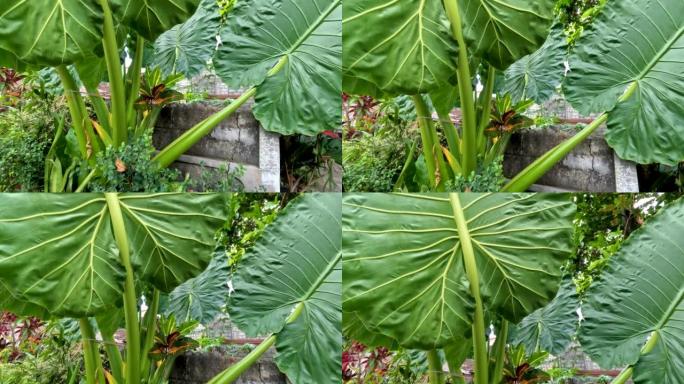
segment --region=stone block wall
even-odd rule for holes
[[[278,135],[264,131],[251,112],[252,103],[248,102],[231,116],[223,121],[209,134],[188,150],[173,166],[184,174],[188,173],[192,176],[197,176],[201,171],[201,163],[207,168],[218,168],[222,165],[226,165],[231,169],[243,165],[245,173],[241,180],[245,187],[245,191],[259,191],[278,192],[280,188],[280,148]],[[162,111],[155,127],[153,140],[156,147],[160,148],[172,142],[190,128],[223,108],[223,104],[216,102],[183,103],[168,105]]]

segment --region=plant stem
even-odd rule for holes
[[[83,159],[87,159],[87,148],[84,125],[84,117],[78,99],[81,98],[80,92],[73,78],[69,73],[66,67],[64,65],[56,67],[56,71],[59,76],[64,89],[67,102],[72,120],[72,123],[82,157]]]
[[[86,380],[87,384],[96,384],[97,380],[97,368],[95,365],[93,349],[94,349],[93,343],[94,335],[87,318],[80,318],[79,323],[81,332],[83,347],[83,352],[86,374]]]
[[[400,174],[394,186],[393,191],[399,191],[405,185],[405,181],[406,175],[410,166],[414,161],[415,153],[417,145],[417,141],[413,141],[404,165]]]
[[[151,350],[154,343],[154,339],[156,326],[156,320],[159,307],[160,298],[160,294],[159,290],[155,288],[153,291],[152,301],[145,316],[145,338],[142,351],[144,355],[141,363],[142,365],[141,371],[143,375],[149,375],[150,360],[147,356],[148,352]]]
[[[126,274],[124,294],[124,306],[127,336],[126,373],[126,384],[140,383],[140,332],[138,320],[137,305],[137,298],[134,279],[133,270],[130,258],[130,252],[126,230],[117,193],[105,193],[105,197],[108,207],[111,219],[113,232],[120,254],[122,264],[125,268]]]
[[[464,38],[458,2],[453,0],[444,0],[443,3],[449,20],[451,25],[452,33],[459,45],[457,75],[461,104],[462,122],[461,126],[462,130],[462,161],[461,163],[465,177],[469,176],[476,168],[477,164],[477,135],[476,114],[475,109],[471,75],[469,66],[467,45]]]
[[[167,167],[180,157],[185,152],[206,135],[212,131],[219,123],[232,114],[249,99],[256,94],[256,88],[252,87],[235,100],[224,109],[209,117],[191,128],[159,152],[154,158],[163,168]]]
[[[470,349],[469,341],[463,341],[463,345],[457,346],[453,345],[444,347],[444,350],[449,370],[449,374],[452,384],[466,384],[465,378],[461,371],[461,367],[468,356]]]
[[[93,179],[97,172],[97,170],[93,169],[79,185],[76,190],[75,192],[83,192],[83,191],[90,181]]]
[[[465,270],[469,282],[471,294],[475,302],[475,313],[473,323],[473,345],[475,364],[475,371],[474,384],[489,384],[488,377],[488,364],[487,343],[485,331],[484,309],[482,299],[480,294],[479,277],[476,260],[470,235],[466,220],[462,208],[459,195],[454,192],[449,195],[455,222],[457,226],[461,247],[463,253]]]
[[[99,0],[103,10],[104,20],[103,30],[104,34],[103,40],[104,54],[107,66],[110,89],[110,94],[112,113],[111,118],[113,146],[117,147],[126,140],[127,133],[126,116],[126,104],[125,91],[119,54],[112,14],[109,4],[109,0]]]
[[[461,157],[461,141],[457,129],[448,114],[446,115],[440,114],[438,111],[438,115],[441,124],[446,136],[449,150],[454,157],[460,159]]]
[[[428,350],[427,353],[427,357],[429,369],[429,384],[443,384],[444,382],[442,362],[437,350]]]
[[[650,339],[647,342],[642,348],[640,354],[643,355],[650,353],[654,349],[658,342],[660,337],[658,331],[654,331],[651,335]],[[633,371],[633,364],[625,368],[610,384],[625,384],[629,378],[631,378]]]
[[[421,137],[423,144],[423,151],[429,175],[430,187],[438,190],[442,190],[444,181],[448,178],[449,172],[443,155],[441,151],[441,147],[436,129],[433,123],[429,108],[421,95],[413,95],[413,100],[415,105],[421,133]]]
[[[101,125],[110,136],[112,132],[111,129],[110,114],[106,103],[100,94],[97,88],[91,88],[86,85],[86,90],[88,91],[90,100],[92,102],[95,113]]]
[[[493,349],[492,357],[494,360],[494,365],[492,375],[492,383],[501,383],[503,376],[503,370],[505,359],[509,325],[508,321],[501,319],[501,326],[497,333],[496,340]]]
[[[485,130],[490,120],[491,107],[490,106],[492,99],[494,84],[496,80],[496,69],[490,65],[488,67],[488,74],[484,89],[480,99],[481,115],[478,128],[478,150],[484,150],[485,138]]]
[[[142,37],[138,35],[136,41],[135,55],[133,60],[132,65],[129,69],[129,79],[132,84],[128,95],[127,114],[127,122],[128,126],[133,127],[136,125],[136,116],[137,114],[134,108],[135,103],[139,96],[141,80],[141,73],[145,42],[145,41]]]
[[[163,168],[168,167],[186,151],[214,129],[219,123],[232,114],[241,106],[252,97],[256,95],[257,89],[255,86],[246,91],[238,98],[225,108],[194,126],[159,152],[154,158]],[[288,61],[288,56],[284,55],[267,74],[267,77],[273,76],[285,67]]]
[[[105,350],[109,359],[110,366],[112,371],[112,374],[118,383],[125,383],[124,379],[123,364],[123,359],[114,339],[113,335],[109,335],[102,333],[102,336],[104,343]]]
[[[275,344],[277,335],[273,334],[260,343],[256,348],[238,362],[222,372],[209,381],[207,384],[229,384],[235,381],[265,353],[269,348]],[[300,315],[304,307],[303,302],[300,302],[286,321],[287,324],[294,322]]]
[[[503,187],[502,192],[524,192],[559,162],[569,153],[598,129],[608,118],[608,114],[603,114],[595,120],[578,134],[558,145],[536,160],[517,175],[505,186]]]

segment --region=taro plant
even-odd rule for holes
[[[624,384],[630,379],[639,384],[668,384],[684,382],[684,355],[682,351],[684,336],[682,325],[684,309],[684,241],[681,235],[684,230],[684,200],[680,199],[671,203],[649,219],[623,243],[620,250],[611,258],[605,271],[588,289],[582,309],[584,319],[579,334],[579,340],[584,351],[601,366],[608,368],[627,366],[611,383]]]
[[[265,0],[238,2],[230,11],[223,25],[216,0],[193,0],[144,2],[129,0],[91,0],[35,1],[11,0],[0,3],[0,65],[19,69],[52,67],[58,73],[68,101],[73,128],[68,132],[77,150],[75,155],[80,163],[77,186],[80,191],[97,173],[90,169],[96,155],[108,146],[119,147],[153,126],[160,106],[172,100],[169,81],[179,74],[189,77],[195,75],[211,60],[218,75],[232,88],[246,88],[243,94],[220,111],[190,129],[155,155],[154,159],[162,167],[167,167],[184,152],[250,99],[255,98],[254,113],[265,129],[280,133],[313,135],[338,126],[340,122],[341,86],[340,72],[341,42],[341,0]],[[105,100],[97,86],[105,79],[109,86],[109,103]],[[130,57],[131,65],[123,65],[121,57]],[[88,114],[86,98],[93,109],[95,116]],[[86,88],[87,96],[81,96],[80,84]],[[147,67],[146,77],[142,77],[143,67]],[[222,42],[217,49],[217,35]]]
[[[343,265],[345,277],[343,288],[344,331],[351,338],[370,346],[402,347],[427,351],[431,383],[444,383],[440,349],[444,351],[450,375],[460,382],[460,366],[473,351],[476,384],[502,383],[509,326],[519,322],[532,312],[547,305],[556,295],[561,281],[561,267],[572,252],[572,222],[576,208],[567,194],[452,194],[358,194],[345,196],[343,202]],[[489,346],[486,330],[491,323],[496,327],[496,344]]]
[[[212,318],[197,316],[196,308],[202,311],[216,303],[217,295],[204,295],[207,286],[214,288],[228,279],[226,258],[212,258],[215,230],[225,223],[230,195],[148,194],[106,194],[51,195],[19,194],[4,197],[0,202],[0,276],[1,308],[25,315],[35,315],[45,319],[59,317],[77,318],[81,327],[88,384],[111,382],[122,383],[164,383],[178,354],[197,345],[186,335],[199,321],[208,322]],[[234,291],[227,302],[231,319],[249,334],[269,336],[242,360],[214,378],[211,383],[232,383],[273,345],[277,349],[276,362],[293,383],[339,382],[341,343],[341,239],[340,222],[341,200],[339,194],[307,194],[292,202],[245,255],[233,277]],[[113,340],[113,333],[125,322],[127,339],[125,353],[121,354]],[[95,329],[101,333],[111,370],[104,369],[95,341]],[[169,315],[158,317],[162,293],[170,294]],[[143,293],[149,309],[143,316],[137,306]]]
[[[422,137],[423,154],[421,160],[427,170],[427,189],[443,191],[445,182],[458,174],[468,177],[497,142],[487,135],[487,128],[498,116],[492,116],[492,97],[510,93],[515,103],[529,98],[539,103],[546,101],[561,82],[564,96],[583,115],[599,114],[594,121],[576,135],[546,153],[513,178],[502,190],[511,192],[524,191],[602,125],[607,124],[606,141],[621,158],[641,163],[658,163],[673,165],[684,159],[684,133],[678,121],[683,117],[682,37],[684,4],[678,0],[631,0],[607,2],[593,22],[570,49],[558,22],[554,28],[554,0],[529,1],[507,0],[502,1],[430,0],[407,2],[383,0],[351,0],[344,3],[343,31],[344,37],[343,75],[345,92],[380,97],[411,96],[415,105]],[[439,117],[446,144],[445,148],[432,119],[433,109]],[[460,125],[455,127],[449,113],[457,104],[461,109]],[[564,61],[569,63],[570,73],[564,78]],[[482,84],[482,92],[476,92],[473,84]]]

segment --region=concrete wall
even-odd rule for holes
[[[264,131],[251,112],[252,103],[248,102],[232,115],[219,124],[214,130],[186,152],[173,166],[182,172],[195,176],[200,173],[202,163],[208,168],[217,168],[226,162],[231,169],[243,164],[246,172],[242,179],[246,191],[261,191],[278,192],[280,188],[280,148],[278,135]],[[222,109],[223,105],[215,102],[202,102],[186,104],[173,104],[163,109],[155,128],[153,140],[156,147],[161,148],[174,140],[191,127]]]
[[[619,159],[605,141],[603,137],[604,131],[600,130],[582,143],[550,171],[538,181],[533,190],[542,191],[565,191],[612,192],[638,192],[638,184],[636,168],[633,163]],[[557,127],[551,127],[542,129],[527,129],[513,135],[505,154],[504,165],[504,175],[509,178],[515,175],[552,148],[576,134],[577,130],[571,128]]]
[[[237,362],[248,353],[247,352],[231,353],[215,351],[208,352],[191,352],[178,357],[175,363],[169,382],[171,384],[204,384],[221,372]],[[254,364],[235,381],[236,384],[286,384],[288,379],[279,371],[273,360],[274,350],[269,350]]]

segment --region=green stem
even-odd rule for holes
[[[503,187],[502,192],[524,192],[559,162],[569,153],[597,130],[600,126],[606,122],[608,118],[608,114],[603,114],[595,120],[578,134],[558,145],[536,160],[517,175],[505,186]]]
[[[195,144],[214,129],[219,123],[232,114],[241,106],[256,94],[256,88],[254,87],[248,90],[238,98],[222,110],[204,120],[187,131],[159,152],[154,158],[163,168],[168,167],[184,153]]]
[[[107,65],[112,111],[111,120],[113,145],[117,147],[126,140],[127,133],[126,116],[126,104],[125,91],[117,41],[112,14],[109,4],[109,0],[99,0],[103,11],[104,19],[103,30],[104,34],[103,43],[105,60]]]
[[[448,176],[449,171],[446,165],[437,134],[436,129],[433,123],[429,108],[421,95],[414,95],[413,99],[416,109],[418,121],[420,128],[423,145],[423,151],[429,175],[430,187],[438,190],[442,189],[443,183]]]
[[[46,157],[44,168],[44,192],[50,192],[50,185],[49,181],[50,177],[51,161],[54,155],[58,141],[60,140],[63,132],[65,123],[64,116],[59,116],[56,126],[56,130],[54,138]]]
[[[208,384],[229,384],[235,381],[265,353],[269,348],[275,344],[276,338],[275,334],[268,337],[246,356],[237,363],[222,372],[207,383]],[[285,322],[288,324],[294,322],[300,315],[304,307],[303,303],[299,303],[292,313]]]
[[[468,59],[468,52],[466,43],[464,38],[458,2],[453,0],[443,0],[444,6],[451,25],[452,33],[459,46],[457,76],[461,103],[462,123],[462,160],[461,164],[466,177],[476,170],[477,163],[477,133],[476,116],[471,76]]]
[[[97,380],[97,368],[95,364],[93,349],[94,334],[87,318],[80,318],[79,322],[82,338],[84,362],[85,362],[86,380],[87,384],[96,384]]]
[[[127,114],[127,122],[128,126],[133,127],[136,125],[136,121],[137,114],[134,108],[136,102],[139,96],[141,80],[141,73],[145,41],[142,37],[137,36],[136,42],[135,55],[131,66],[129,69],[129,79],[131,82],[131,87],[128,95]]]
[[[93,88],[86,85],[86,89],[88,92],[91,103],[92,102],[95,113],[96,114],[100,124],[107,133],[111,135],[112,131],[111,130],[110,114],[106,103],[100,94],[97,88]]]
[[[75,192],[82,192],[89,183],[95,176],[97,174],[97,170],[93,169],[79,185],[76,190]]]
[[[500,329],[498,330],[496,340],[493,349],[492,357],[494,360],[494,365],[492,375],[492,383],[501,383],[503,376],[503,372],[508,335],[509,325],[508,321],[502,319]]]
[[[449,375],[451,379],[451,384],[466,384],[465,378],[461,371],[461,367],[465,361],[468,356],[469,350],[471,349],[464,344],[463,348],[456,347],[453,352],[450,353],[450,349],[445,347],[444,350],[449,370]]]
[[[400,174],[394,186],[393,190],[396,191],[401,190],[405,183],[406,174],[407,174],[410,166],[414,161],[415,153],[417,145],[417,141],[413,141],[404,165]]]
[[[113,335],[108,335],[103,333],[102,336],[104,343],[105,350],[109,359],[109,361],[113,376],[118,383],[125,383],[124,379],[123,364],[123,360],[121,354],[115,341]]]
[[[186,151],[214,129],[219,123],[232,114],[247,101],[256,94],[256,86],[249,89],[224,109],[209,117],[190,129],[159,152],[154,159],[164,168],[169,166],[176,160]],[[285,67],[288,61],[288,56],[285,54],[267,74],[267,77],[273,76]]]
[[[651,336],[647,343],[642,347],[640,355],[644,355],[650,353],[654,349],[658,342],[660,336],[658,331],[654,331]],[[625,368],[610,384],[625,384],[632,375],[634,366],[630,365]]]
[[[140,332],[138,320],[137,305],[137,298],[134,279],[133,270],[130,258],[130,251],[123,217],[117,193],[106,193],[105,197],[108,207],[111,219],[113,232],[119,251],[122,265],[124,266],[126,273],[124,296],[124,306],[127,336],[126,373],[126,383],[140,383]]]
[[[55,68],[60,78],[63,88],[64,88],[68,106],[72,120],[72,123],[82,157],[83,159],[87,159],[87,142],[85,137],[84,118],[78,99],[81,98],[80,92],[73,78],[69,73],[66,67],[62,65]]]
[[[459,135],[456,127],[448,114],[446,115],[440,114],[438,111],[438,116],[446,137],[449,149],[449,150],[454,157],[460,159],[461,157],[461,144]]]
[[[442,361],[437,351],[438,350],[428,350],[427,353],[427,357],[429,369],[429,384],[444,384],[444,377],[442,365]]]
[[[143,375],[148,375],[150,367],[150,360],[147,356],[147,353],[151,350],[154,343],[154,339],[156,326],[156,320],[159,307],[160,297],[160,292],[155,288],[153,292],[152,301],[145,316],[145,338],[142,351],[144,355],[141,363],[142,365],[141,371]]]
[[[496,79],[496,69],[489,65],[488,68],[488,74],[484,89],[480,100],[481,116],[479,121],[478,134],[478,149],[483,149],[485,142],[485,130],[490,120],[492,95],[493,95],[494,84]]]
[[[480,294],[479,275],[471,238],[463,210],[461,204],[459,195],[454,192],[449,195],[455,222],[457,226],[464,262],[466,273],[469,283],[471,294],[475,302],[475,311],[473,323],[473,345],[475,364],[475,371],[474,384],[489,384],[488,377],[488,365],[487,342],[485,331],[485,324],[483,302]]]

